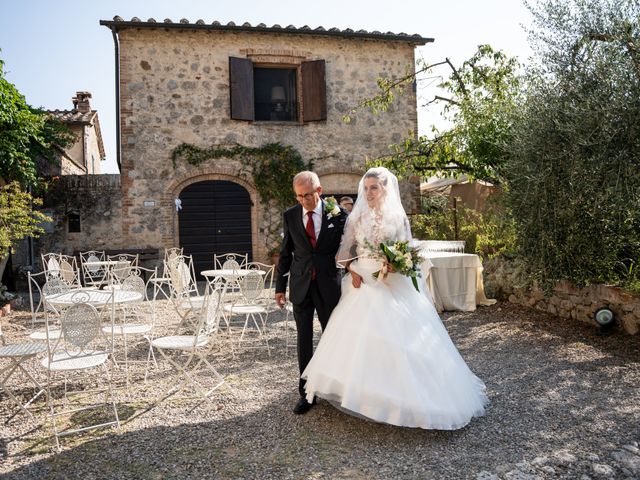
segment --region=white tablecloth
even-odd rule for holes
[[[422,270],[426,283],[429,296],[439,312],[455,310],[462,311],[476,311],[476,305],[492,305],[497,301],[487,299],[484,290],[482,275],[483,267],[478,255],[446,252],[423,253],[426,258],[422,265]]]

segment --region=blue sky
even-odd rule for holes
[[[290,0],[269,2],[254,0],[217,1],[213,0],[117,0],[93,2],[85,0],[0,0],[0,56],[4,61],[8,80],[15,84],[31,105],[52,109],[71,109],[74,92],[86,90],[92,93],[92,107],[99,112],[107,159],[103,166],[105,173],[117,173],[115,157],[115,117],[114,46],[111,32],[98,24],[100,19],[112,19],[116,14],[129,21],[131,17],[179,20],[184,17],[193,22],[200,18],[209,23],[214,21],[274,25],[317,26],[413,33],[435,38],[435,42],[419,49],[419,55],[429,62],[441,61],[446,57],[458,64],[472,55],[480,43],[488,43],[524,61],[531,54],[522,25],[530,24],[530,14],[519,0],[451,0],[447,1],[415,0],[360,1],[338,0]],[[427,133],[433,123],[441,122],[436,112],[419,109],[420,132]],[[419,93],[427,99],[433,97],[435,81],[431,87],[423,86]],[[447,76],[449,70],[443,69],[436,73]]]

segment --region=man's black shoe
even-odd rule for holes
[[[298,415],[307,413],[312,407],[314,405],[310,403],[304,398],[300,398],[300,399],[296,405],[293,410],[293,413]]]

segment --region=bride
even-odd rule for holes
[[[431,429],[451,430],[463,427],[474,417],[482,415],[487,401],[484,383],[471,372],[449,337],[435,309],[424,294],[416,291],[409,277],[394,273],[374,278],[373,273],[381,270],[383,262],[376,257],[375,247],[382,242],[411,241],[409,222],[402,206],[396,177],[387,168],[371,168],[360,181],[357,200],[348,218],[337,259],[349,272],[343,280],[341,299],[331,316],[317,349],[302,376],[306,381],[307,400],[311,403],[316,395],[327,400],[348,413],[393,425]]]

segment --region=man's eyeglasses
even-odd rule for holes
[[[304,194],[297,194],[295,195],[298,200],[302,200],[303,199],[308,200],[312,200],[317,192],[313,191],[315,192],[312,192]]]

